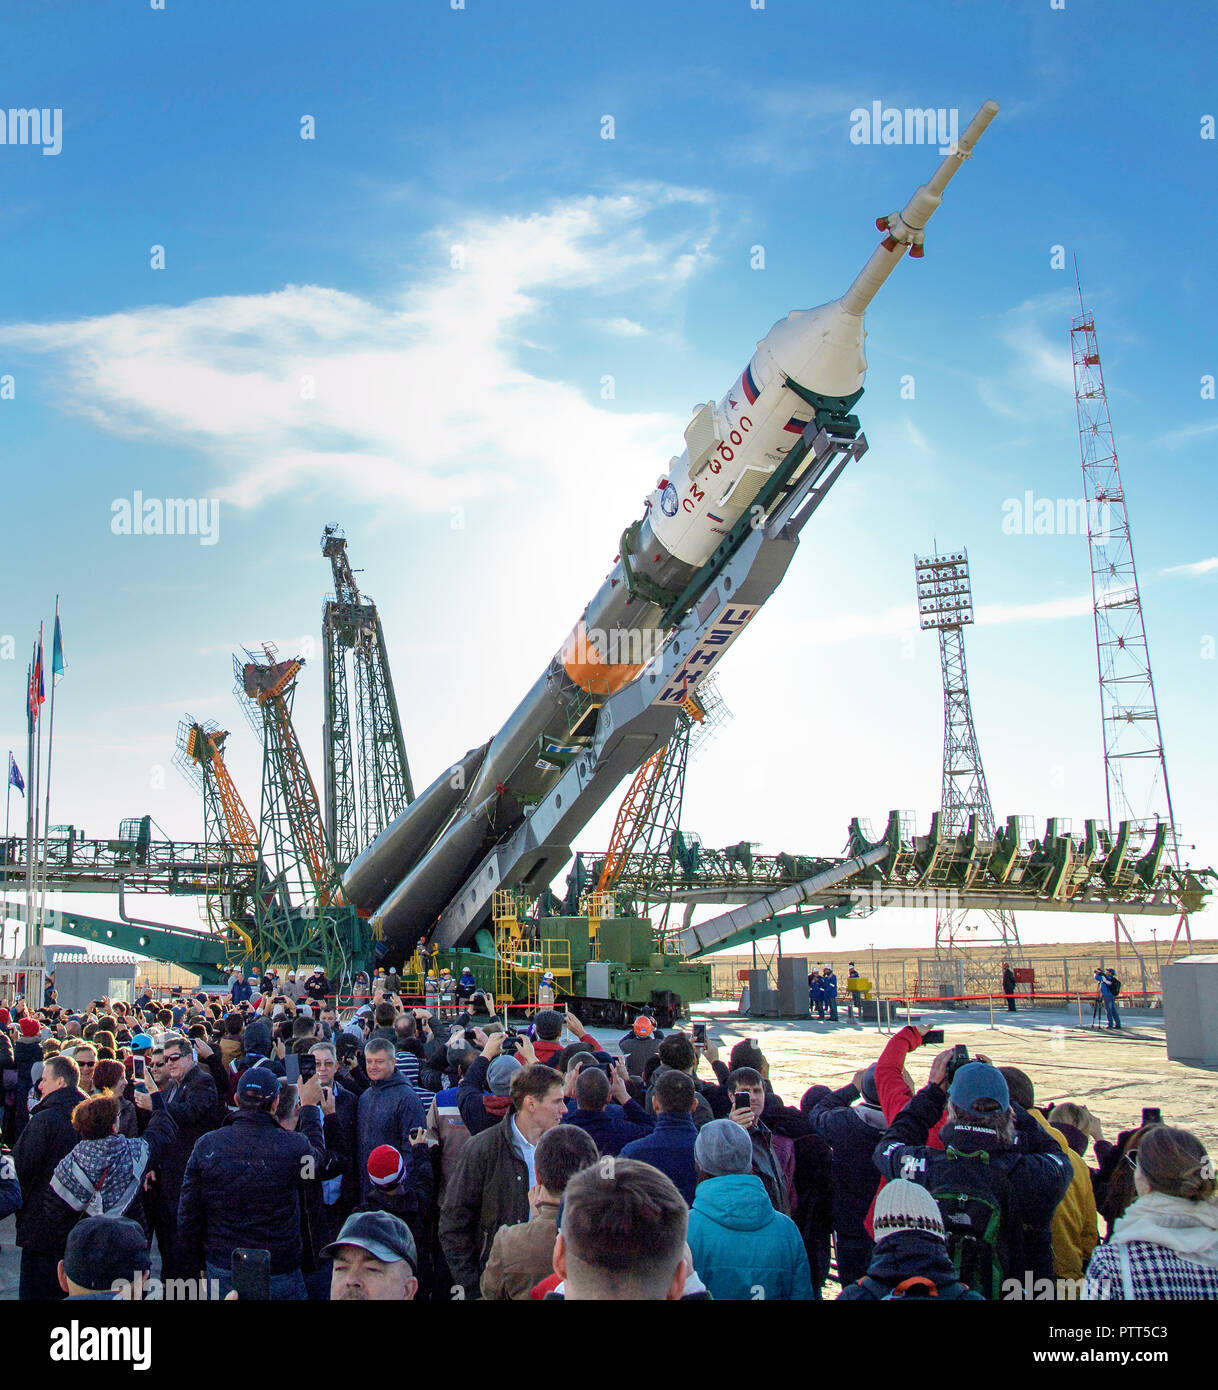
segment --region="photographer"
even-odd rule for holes
[[[1056,1143],[1019,1105],[1012,1105],[1005,1077],[983,1057],[965,1062],[953,1047],[935,1057],[928,1083],[896,1117],[875,1148],[874,1161],[883,1178],[907,1178],[926,1188],[940,1205],[948,1232],[948,1249],[960,1279],[987,1299],[997,1300],[1005,1277],[1022,1278],[1027,1265],[1021,1237],[1024,1226],[1046,1229],[1073,1176],[1071,1165]],[[944,1150],[928,1147],[927,1140],[934,1126],[941,1126]]]
[[[617,1063],[606,1064],[607,1071],[594,1063],[585,1066],[577,1061],[565,1078],[564,1095],[573,1090],[578,1109],[566,1116],[563,1123],[582,1129],[590,1135],[602,1155],[617,1156],[627,1143],[652,1135],[656,1122],[638,1103],[631,1099],[626,1089],[626,1073],[624,1064],[620,1059]]]
[[[1094,973],[1093,977],[1098,987],[1100,999],[1107,1017],[1107,1028],[1120,1030],[1122,1026],[1116,1002],[1121,986],[1112,968],[1098,967]]]
[[[457,1103],[460,1114],[470,1134],[476,1135],[501,1123],[508,1108],[507,1098],[513,1074],[520,1066],[536,1064],[536,1057],[531,1044],[526,1037],[499,1031],[490,1033],[480,1055],[468,1069],[458,1088]]]

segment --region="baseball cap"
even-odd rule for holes
[[[68,1237],[64,1257],[65,1274],[74,1285],[94,1291],[110,1290],[117,1280],[132,1281],[136,1271],[149,1271],[151,1267],[149,1252],[144,1234],[138,1223],[129,1218],[90,1217],[76,1223]]]
[[[133,1036],[131,1040],[131,1046],[134,1051],[145,1051],[149,1049],[153,1046],[153,1039],[149,1034],[141,1032]]]
[[[972,1060],[961,1067],[954,1074],[949,1093],[952,1103],[962,1110],[975,1110],[978,1101],[987,1100],[995,1102],[1000,1110],[1006,1110],[1010,1104],[1009,1088],[1006,1080],[998,1069],[987,1063]]]
[[[513,1056],[504,1056],[500,1055],[493,1060],[487,1070],[487,1085],[493,1095],[503,1097],[509,1094],[512,1077],[522,1064]]]
[[[632,1028],[635,1036],[644,1039],[649,1038],[654,1034],[655,1028],[654,1020],[645,1015],[639,1015],[634,1021]]]
[[[405,1222],[391,1213],[383,1211],[355,1212],[344,1223],[336,1239],[321,1251],[319,1258],[331,1257],[342,1245],[352,1245],[363,1249],[376,1258],[391,1263],[405,1260],[417,1275],[418,1257],[413,1236]]]
[[[281,1079],[266,1066],[257,1065],[247,1069],[242,1073],[236,1089],[238,1097],[249,1096],[264,1100],[273,1099],[277,1096]]]

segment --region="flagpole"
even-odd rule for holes
[[[7,911],[8,901],[7,897],[11,868],[10,814],[12,782],[14,760],[11,748],[8,752],[8,762],[6,784],[6,820],[4,858],[3,918],[0,922],[0,957],[5,954],[4,945],[7,934]]]
[[[35,852],[39,841],[39,802],[41,790],[41,702],[36,700],[36,769],[34,785],[34,811],[33,834]],[[41,963],[42,949],[41,918],[36,916],[31,925],[34,935],[34,946],[38,957],[29,961],[30,967],[37,968]],[[38,647],[38,661],[40,681],[45,682],[44,625],[40,623]],[[31,898],[30,907],[33,913],[37,888],[37,877],[33,861],[30,867]]]
[[[26,799],[27,809],[26,852],[26,909],[25,913],[26,935],[25,952],[27,969],[34,966],[31,935],[33,931],[33,875],[34,853],[34,797],[30,795],[31,788],[27,787]],[[28,729],[27,752],[27,776],[33,778],[34,756],[34,733],[36,705],[33,693],[34,687],[34,665],[35,655],[29,667],[27,686],[27,725]]]
[[[52,764],[55,700],[55,692],[58,681],[55,671],[56,654],[53,646],[51,669],[51,688],[48,739],[48,752],[47,775],[43,832],[43,850],[42,881],[38,910],[40,937],[44,916],[47,878],[49,870],[49,848],[51,769]],[[59,639],[59,594],[56,598],[56,622],[54,643]]]

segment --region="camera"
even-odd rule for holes
[[[947,1064],[945,1086],[949,1088],[956,1072],[960,1067],[968,1063],[970,1059],[967,1047],[962,1044],[956,1044],[953,1049],[952,1055]]]
[[[520,1040],[517,1031],[512,1029],[506,1029],[504,1035],[504,1039],[501,1049],[501,1054],[511,1055],[517,1051],[520,1045]]]

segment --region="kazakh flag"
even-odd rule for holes
[[[17,788],[23,796],[26,788],[19,768],[11,751],[9,753],[9,775],[8,784]]]

